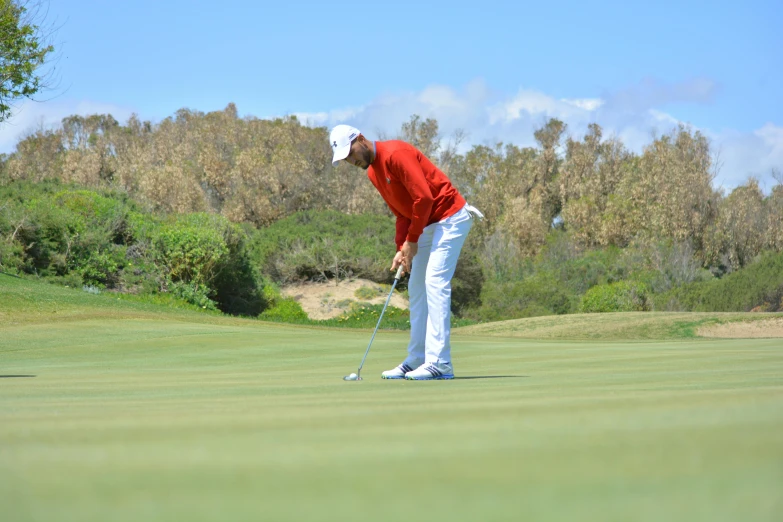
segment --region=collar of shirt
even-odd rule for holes
[[[373,141],[373,145],[374,157],[373,161],[371,164],[376,162],[378,158],[377,154],[377,150],[376,141]],[[384,178],[385,178],[387,184],[390,184],[391,180],[388,176],[384,174]],[[378,173],[376,173],[375,175],[377,180]]]

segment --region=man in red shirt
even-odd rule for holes
[[[454,375],[450,350],[451,282],[460,252],[475,217],[483,218],[482,214],[466,202],[444,173],[411,144],[396,140],[374,142],[367,139],[356,129],[347,125],[338,125],[330,132],[330,143],[334,152],[333,165],[343,160],[367,171],[368,177],[396,217],[396,237],[397,252],[393,259],[391,270],[395,272],[401,263],[411,276],[408,284],[411,325],[411,336],[406,359],[395,368],[381,373],[384,379],[410,379],[415,380],[452,379]]]

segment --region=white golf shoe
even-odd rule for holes
[[[414,369],[420,362],[414,361],[411,365],[406,358],[405,361],[393,369],[382,372],[382,379],[404,379],[406,374]]]
[[[453,369],[450,363],[425,363],[414,370],[406,373],[405,378],[409,380],[442,380],[453,379],[454,377]]]

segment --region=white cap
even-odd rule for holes
[[[338,162],[346,158],[349,154],[352,141],[360,135],[360,131],[357,129],[348,125],[337,125],[331,130],[330,137],[330,144],[333,150],[333,166],[336,166]]]

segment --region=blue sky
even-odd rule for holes
[[[58,87],[33,102],[18,103],[16,116],[0,127],[0,152],[11,152],[18,138],[36,125],[53,125],[67,114],[109,112],[123,122],[131,113],[156,122],[184,107],[205,112],[221,109],[233,101],[242,116],[270,117],[293,114],[314,125],[352,123],[372,137],[393,135],[413,112],[440,120],[444,137],[461,128],[468,134],[466,145],[501,141],[531,145],[533,130],[551,116],[568,122],[571,135],[579,137],[589,123],[596,122],[639,152],[655,133],[665,133],[682,121],[710,136],[722,166],[715,183],[730,188],[754,174],[769,188],[771,168],[783,169],[783,5],[782,1],[589,2],[564,0],[558,3],[425,1],[367,2],[136,1],[130,2],[50,0],[46,21],[56,25]]]

